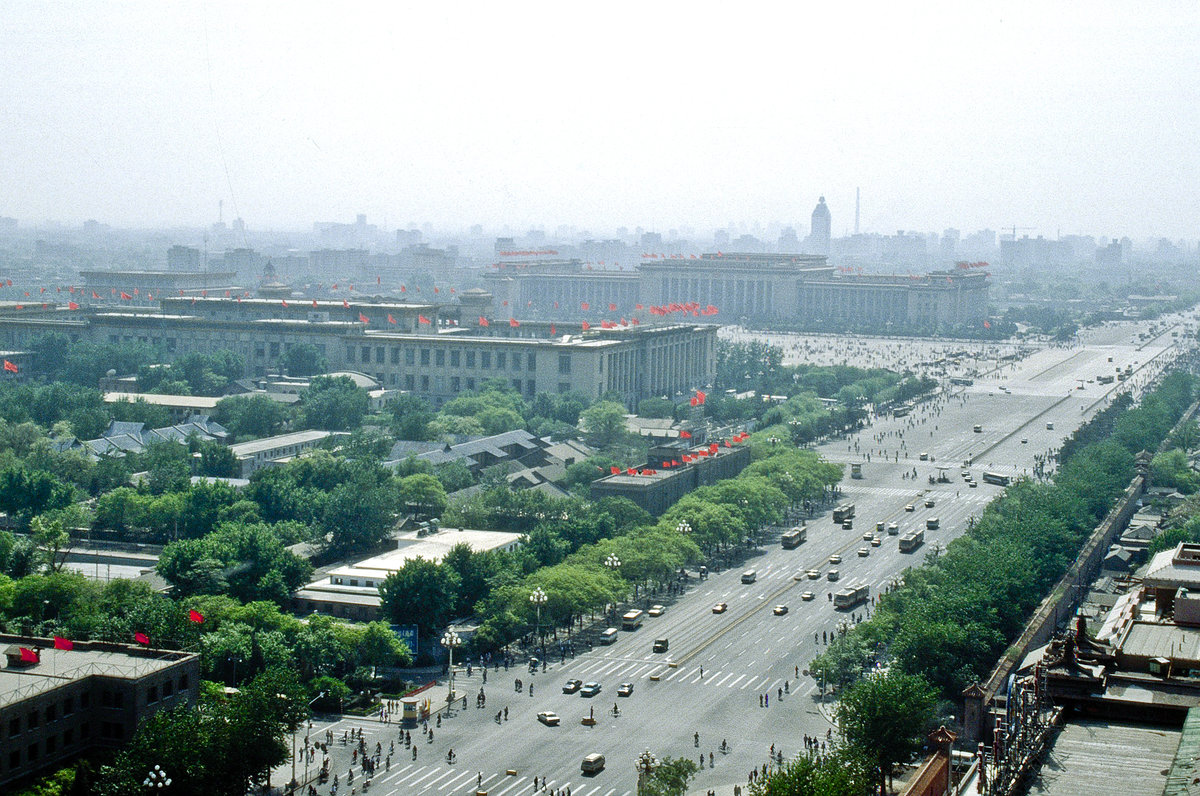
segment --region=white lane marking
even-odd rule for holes
[[[743,674],[729,684],[728,687],[732,689],[737,686],[737,684],[747,676]]]

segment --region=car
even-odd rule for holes
[[[863,533],[862,537],[864,541],[868,541],[872,539],[874,535],[874,531],[867,531]],[[882,530],[881,526],[876,528],[879,530]]]
[[[857,552],[858,557],[867,557],[870,553],[870,549],[867,547],[860,547]]]
[[[584,684],[580,690],[579,693],[581,697],[593,697],[599,694],[602,689],[601,684],[593,681]]]
[[[978,486],[978,482],[974,481],[972,481],[967,485],[971,488],[977,488]]]
[[[820,579],[821,575],[820,571],[814,569],[812,570],[808,570],[806,574],[809,579]]]
[[[582,681],[578,679],[568,679],[563,686],[563,693],[570,694],[577,692],[582,687]]]
[[[805,579],[807,575],[806,571],[802,570],[797,570],[793,576],[793,580],[799,581]]]
[[[834,565],[842,563],[842,557],[838,554],[834,554],[829,557],[829,563]]]
[[[1021,440],[1021,444],[1028,444],[1028,438],[1022,438]]]
[[[717,614],[724,613],[727,609],[727,603],[721,602],[714,605],[712,609],[712,613]]]
[[[898,535],[899,531],[899,524],[896,522],[892,522],[888,524],[887,530],[889,535]]]
[[[971,474],[969,470],[963,470],[961,473],[961,477],[965,480],[970,480]]]
[[[876,531],[883,531],[885,528],[885,523],[884,521],[880,521],[876,523]]]
[[[538,721],[548,726],[558,726],[560,723],[560,718],[556,713],[549,711],[544,711],[536,714]]]
[[[651,617],[658,617],[662,615],[665,611],[665,606],[657,604],[652,606],[651,606],[647,613]]]
[[[774,606],[773,610],[773,614],[777,616],[784,615],[788,613],[788,605],[779,604]]]
[[[634,687],[633,683],[629,682],[621,683],[617,690],[618,697],[629,697],[633,694]]]
[[[882,543],[882,539],[877,536],[871,539],[871,547],[880,547]]]
[[[811,591],[806,591],[801,594],[802,601],[811,601],[815,598],[815,594]]]
[[[931,498],[926,499],[924,504],[926,508],[933,508],[935,505],[935,500]]]
[[[905,505],[904,510],[906,512],[911,512],[915,511],[915,505],[910,503]]]

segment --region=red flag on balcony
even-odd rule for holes
[[[68,304],[68,310],[78,310],[80,305],[75,302],[71,301]]]
[[[387,320],[389,324],[393,324],[393,325],[397,324],[397,322],[391,313],[387,315]]]
[[[510,318],[509,323],[510,327],[511,327],[515,328],[520,326],[520,324],[516,319],[512,318]]]
[[[4,358],[3,363],[3,370],[7,372],[18,373],[19,369],[16,364]]]
[[[588,322],[584,321],[583,323],[582,321],[582,331],[586,331],[590,329],[590,325]]]
[[[148,646],[150,644],[150,640],[147,634],[140,632],[134,632],[134,639],[136,643]]]
[[[692,434],[688,431],[685,430],[680,432],[680,438],[687,439],[692,439]]]
[[[66,638],[57,635],[53,637],[54,647],[56,649],[69,651],[73,649],[73,642]]]
[[[39,659],[38,653],[31,649],[24,647],[20,647],[20,661],[28,663],[37,663]]]
[[[491,325],[487,318],[480,316],[479,319],[479,325],[483,327],[487,327]]]
[[[430,325],[431,323],[430,319],[422,315],[418,315],[419,324]]]
[[[191,608],[188,615],[189,621],[199,624],[203,623],[205,620],[204,616],[199,612]]]

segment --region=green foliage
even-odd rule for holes
[[[312,572],[311,565],[288,550],[283,542],[271,527],[264,524],[245,524],[227,523],[201,538],[173,542],[165,547],[157,565],[158,572],[172,585],[174,594],[179,597],[201,594],[228,593],[241,601],[270,600],[282,604],[286,602],[290,593],[306,583]]]
[[[624,442],[630,433],[626,428],[626,410],[621,404],[610,401],[601,401],[584,410],[580,419],[585,431],[588,444],[601,449],[613,447]]]
[[[690,758],[673,758],[668,756],[661,760],[658,767],[646,776],[640,793],[644,796],[684,796],[687,792],[689,784],[699,771],[699,766]]]
[[[873,788],[875,778],[871,767],[855,750],[835,745],[831,750],[819,755],[801,755],[786,762],[782,768],[771,770],[766,778],[758,778],[749,788],[750,796],[860,796]]]
[[[288,346],[283,355],[281,363],[287,375],[294,377],[307,377],[326,372],[329,368],[328,360],[315,345],[307,343],[300,343]]]
[[[301,422],[303,427],[336,431],[347,431],[359,427],[369,408],[369,398],[366,391],[356,386],[349,376],[318,376],[311,381],[309,388],[301,396]]]
[[[180,491],[187,488],[191,473],[191,457],[187,447],[172,441],[150,443],[139,458],[148,475],[147,485],[152,493],[158,495],[172,491]]]
[[[171,394],[180,390],[182,384],[187,394],[210,396],[217,396],[222,394],[229,382],[243,376],[245,371],[245,363],[241,356],[227,349],[223,349],[210,354],[195,352],[181,356],[168,365],[147,364],[138,370],[138,391]]]
[[[83,342],[72,343],[66,336],[58,333],[49,333],[32,341],[30,348],[34,353],[33,374],[43,376],[47,381],[64,382],[94,388],[110,368],[120,374],[134,373],[142,364],[159,361],[159,353],[150,346],[138,343],[99,344]]]
[[[445,509],[447,504],[446,492],[440,481],[432,475],[416,474],[399,479],[398,486],[400,505],[406,509],[414,510],[418,513],[433,517],[439,517]]]
[[[637,408],[637,415],[647,418],[673,418],[675,413],[675,403],[666,397],[653,397],[639,401]]]
[[[426,400],[410,394],[400,394],[388,405],[387,410],[391,417],[391,430],[398,439],[419,441],[428,439],[428,425],[436,416],[431,406]]]
[[[841,695],[836,712],[837,723],[847,744],[871,763],[875,769],[880,796],[887,796],[887,779],[898,764],[908,762],[921,748],[934,711],[936,696],[929,684],[919,677],[897,672],[874,674],[858,681]]]
[[[458,600],[459,576],[454,569],[418,557],[407,561],[400,569],[388,575],[380,585],[381,609],[396,624],[417,624],[421,636],[429,637],[449,619]]]
[[[265,396],[234,396],[223,398],[217,403],[213,413],[213,420],[222,425],[237,439],[251,439],[272,436],[281,432],[288,418],[288,411],[284,405]]]
[[[27,525],[33,516],[49,510],[65,507],[73,502],[73,490],[52,474],[42,470],[31,470],[20,464],[11,464],[0,470],[0,510],[7,513],[23,525]]]
[[[1200,474],[1191,468],[1186,454],[1183,450],[1177,448],[1156,454],[1151,463],[1151,480],[1154,485],[1171,487],[1184,494],[1194,494],[1200,487]]]

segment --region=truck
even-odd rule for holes
[[[860,583],[847,586],[834,594],[834,606],[838,609],[850,608],[869,599],[869,585]]]
[[[854,518],[855,512],[855,504],[851,503],[845,503],[835,508],[833,512],[833,521],[836,523],[841,523],[848,519]]]
[[[622,630],[632,631],[641,627],[643,622],[644,612],[638,609],[634,609],[623,614],[622,619]]]
[[[861,463],[852,463],[851,466],[851,479],[863,479],[862,468]]]
[[[1098,384],[1112,384],[1116,378],[1112,375],[1101,375],[1097,376],[1096,380]]]
[[[922,545],[924,541],[925,529],[917,529],[908,532],[900,537],[898,543],[900,552],[906,553],[912,552]]]
[[[797,547],[802,543],[806,541],[807,529],[800,527],[795,527],[781,535],[781,542],[783,549],[793,549]]]

